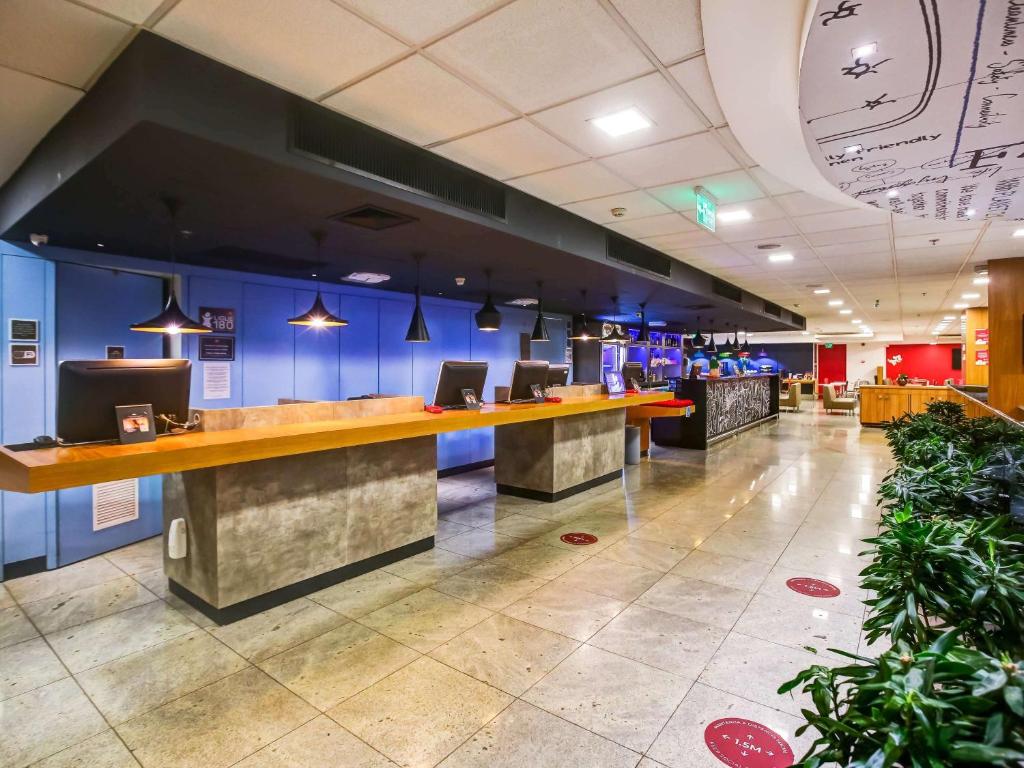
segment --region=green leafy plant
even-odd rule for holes
[[[951,631],[920,652],[902,641],[875,660],[834,650],[857,663],[838,667],[814,665],[778,688],[781,695],[799,687],[811,697],[814,708],[801,710],[807,722],[797,730],[798,736],[813,726],[819,735],[797,766],[812,768],[834,763],[852,768],[884,768],[891,766],[939,768],[943,766],[1017,766],[1024,758],[1024,677],[1020,661],[1004,655],[998,657],[956,644],[956,633]]]
[[[961,404],[950,401],[940,400],[936,400],[926,404],[926,413],[936,421],[944,426],[957,430],[963,429],[967,421],[963,406]]]
[[[1016,524],[1024,526],[1024,446],[1015,445],[1000,448],[992,454],[984,467],[979,472],[974,483],[965,492],[966,497],[980,508],[995,510],[999,514],[1009,514]]]
[[[901,465],[887,475],[879,486],[879,494],[887,510],[903,509],[909,507],[917,514],[927,516],[939,514],[972,515],[979,512],[974,502],[966,495],[969,489],[976,487],[978,474],[986,464],[987,458],[973,456],[960,452],[953,446],[948,446],[944,457],[931,456],[929,461],[922,465]],[[933,447],[929,441],[928,451]]]

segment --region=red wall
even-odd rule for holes
[[[826,383],[845,382],[847,373],[846,366],[847,352],[845,344],[834,344],[830,349],[823,345],[818,345],[818,376],[819,386]]]
[[[963,370],[953,370],[952,365],[952,350],[960,346],[956,344],[895,344],[886,346],[886,377],[894,380],[901,374],[905,374],[912,378],[926,378],[932,384],[942,384],[946,378],[952,378],[956,384],[963,381]],[[890,362],[897,354],[903,359],[895,365]]]

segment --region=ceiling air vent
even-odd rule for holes
[[[783,308],[776,304],[764,300],[764,313],[778,318],[782,317]]]
[[[473,212],[500,219],[505,219],[505,186],[445,159],[382,133],[368,126],[319,106],[296,100],[293,105],[288,149],[292,152],[320,162],[355,171]]]
[[[607,237],[607,254],[608,258],[665,278],[671,277],[672,260],[669,256],[627,238],[610,234]]]
[[[388,229],[416,221],[415,218],[374,206],[370,205],[365,205],[360,207],[339,213],[329,217],[330,220],[372,230],[381,230]]]
[[[699,304],[687,305],[683,307],[684,310],[693,311],[699,311],[715,309],[715,305],[711,304],[703,303]]]
[[[790,316],[792,323],[796,325],[802,329],[806,329],[806,318],[803,316],[794,312],[790,312]]]
[[[742,290],[736,286],[717,278],[712,278],[712,292],[716,295],[730,300],[737,303],[742,303]]]

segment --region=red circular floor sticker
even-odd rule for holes
[[[597,542],[598,538],[592,534],[580,532],[571,532],[563,535],[559,538],[563,542],[575,545],[589,545]]]
[[[707,726],[704,733],[704,740],[709,750],[722,762],[734,768],[786,768],[794,763],[794,755],[792,749],[778,733],[759,723],[741,718],[726,718],[713,721]]]
[[[792,578],[787,580],[786,584],[789,589],[803,595],[820,598],[832,598],[840,595],[841,591],[837,586],[825,581],[813,578],[802,577]]]

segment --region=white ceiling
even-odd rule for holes
[[[217,0],[2,0],[0,8],[0,180],[6,180],[45,132],[69,109],[140,28],[146,28],[211,57],[380,128],[641,241],[807,316],[809,329],[831,334],[855,331],[853,316],[869,324],[879,338],[919,338],[969,290],[982,293],[971,305],[985,304],[985,288],[971,285],[974,264],[1024,253],[1024,238],[1012,238],[1013,226],[997,223],[938,224],[816,198],[757,168],[728,128],[705,62],[698,0]],[[694,224],[695,185],[703,185],[719,198],[719,212],[745,208],[753,215],[749,222],[723,224],[714,235]],[[653,127],[615,139],[600,132],[589,120],[633,106],[653,121]],[[757,244],[776,242],[796,257],[790,264],[772,264]],[[855,313],[844,316],[826,302],[838,298]],[[814,284],[832,289],[827,297],[812,294]],[[622,218],[611,215],[612,208],[626,208]]]

